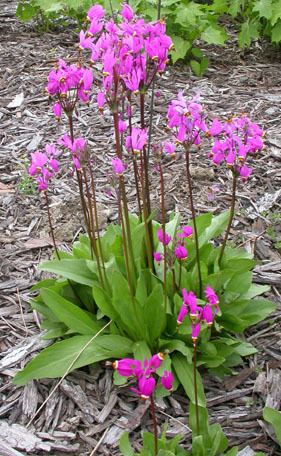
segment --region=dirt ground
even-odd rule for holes
[[[62,30],[51,33],[39,33],[30,25],[21,24],[14,16],[15,3],[0,0],[0,248],[0,275],[0,456],[51,455],[119,455],[117,440],[124,429],[130,430],[137,449],[140,444],[140,430],[149,428],[150,419],[146,404],[141,404],[128,390],[113,387],[111,372],[100,366],[72,373],[62,383],[29,425],[30,420],[57,383],[57,379],[32,382],[23,388],[12,385],[13,375],[47,342],[41,340],[38,319],[28,304],[30,286],[41,278],[37,265],[51,256],[52,247],[43,200],[30,187],[25,177],[28,158],[32,152],[65,132],[65,126],[54,121],[44,87],[48,72],[58,57],[69,59],[74,55],[75,34],[70,30]],[[281,52],[265,43],[256,43],[246,52],[239,51],[233,38],[225,48],[205,48],[212,62],[204,78],[192,76],[188,67],[181,66],[170,68],[156,84],[161,96],[156,101],[154,124],[156,139],[165,136],[163,120],[168,103],[179,90],[194,94],[198,93],[211,116],[246,112],[266,130],[266,148],[253,164],[254,172],[248,183],[239,187],[236,222],[231,236],[235,242],[255,251],[258,262],[254,275],[256,282],[270,284],[272,289],[268,296],[277,303],[277,311],[265,321],[246,332],[245,338],[259,349],[258,354],[250,357],[236,370],[238,375],[223,380],[205,375],[204,379],[211,421],[221,423],[231,445],[238,444],[242,450],[246,445],[270,455],[281,454],[270,435],[270,429],[262,422],[262,410],[265,404],[280,409],[281,395],[281,230],[280,226],[281,178],[281,91]],[[113,153],[112,130],[109,114],[101,117],[84,106],[75,125],[76,131],[87,137],[96,154],[96,167],[100,217],[103,225],[116,219],[116,202],[110,195],[110,184],[107,174],[109,156]],[[204,149],[192,155],[196,208],[201,213],[210,210],[216,213],[228,206],[230,199],[230,181],[224,170],[213,170]],[[71,242],[83,229],[76,188],[68,166],[51,196],[52,213],[56,235],[62,249],[69,249]],[[172,397],[156,401],[159,422],[168,424],[167,436],[182,434],[184,444],[191,441],[186,419],[187,399],[178,391]],[[181,157],[173,164],[167,163],[165,167],[169,209],[179,209],[186,218],[188,214],[183,162]],[[136,197],[133,190],[128,192],[132,211],[136,206]],[[220,186],[212,202],[208,197],[214,183]],[[155,208],[160,203],[156,184],[153,195]]]

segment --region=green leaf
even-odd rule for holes
[[[90,336],[74,336],[68,339],[55,343],[49,347],[40,352],[33,360],[28,363],[24,369],[17,373],[14,379],[14,383],[18,385],[23,385],[33,379],[62,377],[67,372],[105,359],[116,358],[120,358],[131,354],[132,350],[132,341],[127,338],[115,335],[103,335],[94,339]],[[78,356],[78,360],[74,361]]]
[[[243,342],[239,342],[237,346],[235,346],[234,351],[240,355],[241,356],[248,356],[258,352],[258,351],[251,343],[242,341]]]
[[[190,65],[192,70],[196,76],[200,77],[201,75],[201,68],[200,63],[194,60],[190,60]]]
[[[93,297],[96,303],[96,304],[103,314],[107,316],[111,319],[115,321],[118,320],[119,315],[118,313],[114,308],[112,304],[112,299],[106,292],[102,286],[97,282],[95,282],[92,291]]]
[[[271,34],[271,38],[272,42],[279,43],[281,42],[281,20],[279,19],[275,26],[272,29]]]
[[[272,0],[256,0],[254,3],[253,7],[253,11],[258,12],[260,17],[262,18],[263,17],[269,20],[271,18],[272,14]]]
[[[281,412],[269,407],[265,407],[263,411],[263,418],[272,425],[273,428],[275,432],[275,434],[280,446],[281,446]]]
[[[225,31],[222,27],[211,25],[205,29],[201,35],[201,39],[208,43],[208,44],[223,45],[227,39],[227,35]]]
[[[23,21],[28,21],[32,19],[38,12],[40,10],[30,3],[24,2],[19,2],[17,8],[16,12],[16,16],[20,18]]]
[[[89,314],[76,305],[60,296],[60,295],[49,289],[43,288],[41,291],[41,295],[43,299],[46,304],[62,323],[63,323],[70,329],[80,334],[95,334],[103,326],[99,323]]]
[[[188,28],[190,25],[196,25],[198,17],[202,16],[204,13],[201,8],[201,5],[191,1],[192,2],[189,2],[187,6],[182,3],[176,8],[176,15],[175,22],[179,24],[184,28]]]
[[[232,448],[224,454],[226,455],[224,456],[237,456],[238,452],[238,447],[234,447]]]
[[[157,456],[175,456],[175,455],[172,451],[161,449],[160,449]]]
[[[204,443],[203,437],[202,435],[198,435],[192,438],[192,454],[195,456],[206,456],[205,446]]]
[[[270,21],[272,26],[274,26],[278,20],[279,19],[281,19],[281,0],[276,0],[272,5],[272,12],[271,21]]]
[[[171,55],[173,63],[175,63],[180,59],[184,59],[191,46],[190,42],[185,39],[181,37],[176,35],[172,35],[171,37],[174,44],[174,48],[171,53]]]
[[[82,259],[64,259],[58,260],[48,261],[40,265],[39,269],[45,271],[54,273],[81,284],[87,285],[92,287],[94,283],[95,276],[88,268],[86,265],[86,261]]]
[[[128,432],[124,432],[121,437],[119,441],[119,448],[123,456],[134,456],[134,451],[130,443],[129,438],[129,434]]]
[[[135,343],[134,342],[133,349],[134,358],[139,360],[144,361],[145,359],[149,359],[151,356],[151,352],[146,342],[144,341],[140,341]]]
[[[239,14],[238,13],[242,12],[242,8],[243,9],[245,4],[245,0],[232,0],[229,7],[228,12],[231,16],[235,17]]]
[[[259,36],[259,23],[255,21],[250,21],[249,19],[243,23],[241,27],[241,29],[238,35],[238,43],[240,48],[242,48],[250,46],[251,42],[253,39],[257,39]]]
[[[188,363],[192,363],[192,352],[191,348],[186,345],[182,340],[178,339],[174,339],[168,340],[160,339],[159,344],[161,351],[163,351],[168,350],[170,354],[171,353],[175,351],[177,351],[183,354],[187,359]]]
[[[153,289],[146,302],[143,311],[144,318],[144,322],[149,334],[149,339],[152,346],[154,341],[159,338],[166,325],[166,315],[164,307],[164,303],[163,284],[157,284]]]
[[[201,247],[207,242],[212,239],[216,237],[224,231],[227,225],[229,218],[229,211],[224,211],[226,212],[223,212],[217,216],[213,217],[211,223],[199,237],[199,246]]]
[[[233,276],[226,285],[225,288],[225,296],[231,293],[232,294],[233,293],[237,295],[242,295],[248,291],[251,285],[252,279],[252,273],[248,271],[240,273],[240,272],[235,273]]]
[[[189,363],[186,357],[181,354],[176,352],[172,354],[171,359],[172,357],[172,364],[175,370],[176,374],[184,389],[187,395],[192,402],[195,403],[194,387],[193,370],[193,365]],[[198,403],[200,407],[205,407],[206,403],[202,381],[200,374],[197,371],[197,379],[198,399]]]
[[[53,0],[50,3],[50,0],[36,0],[36,4],[45,12],[47,13],[52,12],[56,12],[56,13],[62,10],[63,9],[63,5],[62,2]]]

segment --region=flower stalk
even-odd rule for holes
[[[185,148],[186,170],[188,184],[188,187],[190,206],[194,231],[194,235],[196,254],[196,259],[198,274],[199,292],[199,296],[201,299],[202,295],[202,278],[201,273],[200,258],[199,243],[197,225],[196,220],[196,216],[193,199],[193,194],[192,181],[190,171],[190,166],[189,153],[190,155],[189,147],[187,143],[185,143]]]
[[[158,435],[157,422],[155,410],[155,404],[153,394],[151,394],[150,399],[150,410],[153,423],[153,427],[154,443],[154,455],[157,456],[158,452]]]
[[[237,175],[234,169],[232,169],[232,193],[230,211],[229,219],[227,228],[225,234],[225,236],[222,244],[218,261],[219,266],[221,267],[221,265],[226,245],[229,235],[233,220],[235,213],[236,192],[237,188]]]

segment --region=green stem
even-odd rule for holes
[[[153,393],[150,397],[150,402],[151,400],[150,407],[151,415],[153,423],[154,444],[154,456],[157,456],[158,452],[158,437],[157,422],[155,410],[155,405],[153,395]]]
[[[196,425],[197,435],[201,434],[200,433],[199,420],[199,412],[198,399],[197,380],[197,371],[196,367],[197,363],[197,347],[196,342],[194,342],[193,347],[194,347],[193,356],[193,368],[194,392],[195,400],[196,420]]]
[[[187,175],[188,187],[190,203],[190,207],[192,216],[192,219],[194,230],[195,247],[196,251],[196,260],[198,272],[199,290],[199,296],[201,299],[202,295],[202,280],[200,262],[199,242],[198,235],[196,219],[196,215],[193,200],[193,196],[192,181],[190,171],[189,151],[189,147],[186,143],[185,145],[186,170]]]
[[[235,172],[236,171],[232,171],[233,178],[232,185],[232,196],[231,201],[230,214],[228,224],[223,242],[221,249],[220,254],[218,261],[219,266],[221,266],[221,264],[225,249],[231,227],[235,212],[236,191],[237,187],[237,176]]]

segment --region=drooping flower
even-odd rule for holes
[[[183,245],[179,244],[181,245],[176,246],[174,250],[175,255],[178,260],[183,260],[187,259],[188,255],[188,253],[186,249]]]
[[[117,371],[119,375],[127,377],[133,376],[142,369],[141,362],[138,360],[133,359],[129,358],[125,358],[120,360],[116,360],[113,364],[113,368]]]
[[[162,254],[159,252],[154,252],[153,255],[155,261],[156,261],[159,265],[162,260]]]
[[[121,159],[117,157],[113,159],[112,159],[111,163],[114,174],[119,175],[119,176],[123,175],[124,171],[125,171],[125,166]]]
[[[171,240],[171,236],[167,233],[164,234],[163,230],[161,228],[157,230],[157,235],[158,239],[163,245],[167,245],[169,244]]]
[[[191,332],[191,337],[194,345],[195,344],[196,344],[198,338],[200,333],[201,327],[200,321],[196,323],[192,323]]]
[[[182,230],[178,232],[177,235],[180,238],[191,238],[193,234],[193,228],[190,226],[185,226],[181,229]]]
[[[169,391],[172,391],[173,387],[173,383],[174,379],[172,372],[168,371],[165,370],[161,378],[161,382],[163,387]]]
[[[213,289],[209,286],[207,286],[205,290],[205,294],[206,298],[211,305],[215,305],[216,306],[219,302],[218,296],[216,294]]]

